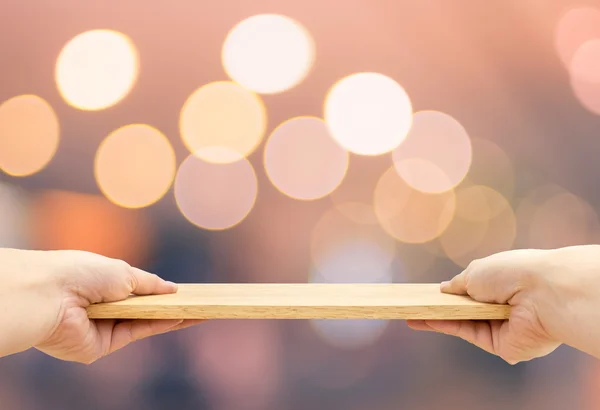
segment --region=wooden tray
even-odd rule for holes
[[[469,319],[478,320],[507,319],[510,313],[510,306],[477,302],[468,297],[440,293],[439,284],[180,284],[177,294],[144,296],[132,296],[123,301],[95,304],[88,307],[88,317],[95,319],[360,319]]]

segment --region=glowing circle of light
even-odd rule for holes
[[[596,115],[600,115],[600,83],[592,83],[584,81],[571,75],[570,80],[571,87],[574,94],[577,99],[582,106],[591,113]]]
[[[509,202],[503,195],[487,186],[475,185],[459,189],[456,194],[457,201],[455,216],[449,226],[440,236],[439,241],[447,257],[459,266],[464,268],[473,260],[511,249],[516,239],[517,229],[516,216]]]
[[[403,88],[391,78],[379,73],[357,73],[343,78],[331,87],[326,97],[324,107],[324,117],[334,138],[338,143],[349,151],[361,155],[380,155],[391,151],[397,147],[404,141],[413,121],[412,105],[409,97]]]
[[[142,124],[133,124],[119,128],[108,135],[99,147],[96,154],[94,170],[97,183],[103,194],[112,202],[120,206],[128,208],[140,208],[148,206],[160,200],[170,188],[176,172],[176,160],[174,151],[166,136],[156,129],[148,125]]]
[[[68,104],[80,110],[101,110],[114,105],[127,96],[133,87],[137,79],[139,69],[138,54],[133,42],[124,34],[110,30],[92,30],[77,35],[66,44],[61,51],[56,62],[55,77],[56,84],[61,95]]]
[[[346,350],[357,350],[362,349],[377,342],[383,335],[389,324],[389,321],[385,320],[356,319],[352,320],[345,319],[341,320],[320,320],[312,319],[310,322],[311,326],[318,336],[326,343],[336,348]]]
[[[58,117],[49,103],[37,95],[21,95],[11,98],[0,105],[0,169],[12,176],[27,176],[37,173],[47,166],[54,156],[58,148],[60,137],[60,127]]]
[[[563,187],[555,184],[545,184],[536,187],[526,194],[519,202],[516,208],[517,226],[517,240],[516,245],[520,248],[528,248],[537,247],[530,240],[530,229],[534,216],[539,208],[545,202],[551,198],[559,194],[563,194],[567,192]]]
[[[238,161],[225,164],[217,164],[204,161],[197,156],[189,155],[180,166],[177,172],[174,185],[174,193],[178,208],[186,219],[198,227],[209,230],[222,230],[230,228],[244,220],[254,206],[256,200],[258,187],[256,175],[252,166],[247,159],[241,157]]]
[[[226,72],[232,80],[249,89],[261,94],[272,94],[279,93],[292,88],[302,82],[310,71],[315,58],[314,43],[309,33],[301,24],[285,16],[273,14],[262,14],[250,17],[237,24],[228,34],[224,42],[222,50],[222,63]]]
[[[349,241],[345,241],[325,255],[323,260],[313,271],[311,282],[315,283],[393,283],[393,276],[391,260],[393,256],[390,250],[372,238],[362,237],[364,238],[354,238]],[[353,350],[363,348],[376,342],[383,335],[390,321],[384,320],[310,320],[311,327],[322,340],[336,348]],[[321,223],[336,214],[331,212]]]
[[[596,38],[585,42],[578,48],[571,61],[569,68],[571,77],[587,83],[598,84],[600,83],[600,38]]]
[[[413,189],[398,175],[393,165],[381,177],[375,189],[374,200],[375,213],[380,225],[389,235],[402,242],[415,244],[428,242],[438,237],[448,226],[452,220],[455,212],[456,202],[454,191],[450,190],[439,193],[427,193]]]
[[[237,84],[226,81],[220,81],[207,84],[199,88],[190,95],[184,104],[180,113],[179,126],[182,139],[189,152],[208,162],[225,164],[237,161],[241,157],[246,157],[252,153],[262,141],[265,133],[267,122],[266,108],[259,96]]]
[[[513,197],[515,186],[516,178],[514,166],[508,154],[496,143],[485,139],[475,138],[471,140],[473,156],[472,154],[472,162],[467,177],[470,182],[476,185],[487,186],[501,193],[505,198],[509,199]]]
[[[529,241],[530,245],[540,249],[550,249],[592,243],[597,237],[599,226],[598,215],[591,205],[584,199],[569,192],[562,192],[554,195],[544,201],[535,208],[529,226]]]
[[[454,188],[464,179],[470,167],[472,160],[472,148],[470,139],[464,127],[450,115],[436,111],[421,111],[414,114],[412,125],[405,140],[393,151],[392,155],[396,169],[400,176],[413,188],[424,192],[439,193]]]
[[[329,196],[329,197],[338,211],[353,221],[362,224],[377,224],[378,222],[373,209],[373,196],[376,184],[383,172],[389,168],[389,163],[381,157],[362,156],[354,154],[350,154],[348,167],[345,178],[341,183]]]
[[[568,68],[571,64],[573,58],[580,46],[587,41],[594,39],[600,38],[600,9],[588,7],[577,7],[569,10],[561,17],[556,27],[555,34],[555,45],[557,53],[563,64]]]
[[[298,117],[289,120],[278,126],[269,137],[266,144],[264,154],[264,164],[268,178],[277,189],[289,197],[304,200],[312,200],[321,198],[333,192],[344,178],[348,165],[348,153],[331,138],[327,126],[321,119],[314,117]]]
[[[365,282],[379,282],[388,276],[388,270],[394,259],[395,253],[395,242],[377,225],[370,225],[362,224],[352,221],[342,214],[335,208],[326,211],[313,228],[311,235],[311,255],[315,272],[320,273],[325,281],[333,281],[344,282],[344,276],[349,275],[348,280],[359,280]],[[350,254],[349,249],[353,249],[364,259],[374,263],[369,269],[359,272],[354,271],[350,268],[334,273],[335,263],[339,263],[343,255],[347,255],[346,260],[351,260],[355,256]]]

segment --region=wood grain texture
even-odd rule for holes
[[[88,307],[88,317],[95,319],[359,319],[472,319],[476,320],[507,319],[510,313],[510,306],[477,302],[468,297],[440,293],[438,284],[180,284],[177,294],[144,296],[132,296],[123,301],[95,304]]]

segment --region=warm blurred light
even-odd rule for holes
[[[438,193],[451,189],[460,183],[468,172],[472,159],[472,151],[470,139],[464,127],[455,119],[447,114],[436,111],[421,111],[414,114],[412,126],[405,141],[393,151],[394,164],[399,175],[412,187],[423,192]]]
[[[69,105],[82,110],[100,110],[114,105],[123,99],[131,90],[137,78],[139,66],[137,51],[131,40],[123,34],[112,30],[93,30],[79,34],[67,43],[62,50],[57,60],[55,78],[59,92]]]
[[[369,224],[377,224],[378,222],[373,209],[373,197],[376,184],[383,172],[389,168],[389,159],[382,157],[362,156],[354,154],[350,154],[348,170],[344,179],[340,185],[331,193],[330,197],[337,209],[344,215],[355,222]]]
[[[39,249],[70,249],[90,251],[114,258],[122,259],[132,264],[143,264],[149,250],[151,238],[151,232],[150,227],[140,211],[121,208],[114,205],[104,198],[100,196],[61,191],[46,191],[38,196],[35,201],[30,224],[35,245]]]
[[[520,198],[517,208],[516,206],[517,228],[517,240],[516,245],[520,248],[530,248],[530,228],[535,214],[540,206],[552,197],[568,192],[563,188],[555,184],[544,184],[532,190],[524,197]]]
[[[600,39],[594,39],[586,42],[579,47],[572,58],[569,72],[570,74],[570,83],[574,94],[584,108],[597,115],[600,115]]]
[[[0,169],[12,176],[27,176],[40,171],[49,163],[54,156],[59,145],[60,133],[59,120],[52,107],[43,99],[34,95],[20,95],[6,101],[0,105]]]
[[[278,126],[273,132],[266,143],[264,155],[264,162],[267,175],[275,187],[283,193],[293,198],[305,200],[311,200],[323,197],[332,192],[342,182],[348,167],[348,153],[333,140],[326,125],[321,119],[313,117],[298,117],[289,120]]]
[[[348,281],[373,282],[386,281],[390,274],[389,270],[395,255],[395,242],[377,225],[368,225],[356,223],[343,215],[336,209],[331,209],[324,214],[314,227],[311,237],[311,253],[315,271],[320,274],[325,281],[343,282]],[[341,265],[344,258],[350,263]],[[356,266],[351,266],[354,259]],[[371,262],[371,267],[364,267]],[[343,275],[349,275],[345,279]]]
[[[404,89],[394,80],[384,75],[376,73],[358,73],[346,77],[334,84],[326,96],[324,108],[324,117],[331,131],[333,137],[345,148],[351,152],[362,155],[379,155],[391,151],[397,147],[403,142],[412,124],[412,104]]]
[[[320,338],[327,343],[339,349],[361,349],[373,344],[383,335],[390,321],[382,320],[353,320],[343,319],[341,320],[310,320],[311,326]]]
[[[217,164],[204,161],[196,156],[191,155],[180,165],[175,179],[174,192],[178,207],[185,218],[194,224],[202,228],[212,230],[222,230],[232,227],[242,221],[248,214],[254,205],[257,195],[257,179],[252,165],[244,158],[232,163],[222,164]]]
[[[282,368],[280,364],[281,350],[280,332],[275,321],[254,320],[226,320],[224,321],[211,321],[203,324],[203,330],[184,333],[181,336],[185,344],[190,367],[191,379],[199,384],[199,389],[206,391],[210,407],[225,409],[263,410],[269,408],[281,386],[283,378],[281,374]]]
[[[569,69],[571,76],[579,81],[595,84],[600,83],[600,38],[596,38],[585,42],[578,48],[571,61]]]
[[[401,261],[403,281],[412,282],[429,282],[428,275],[438,260],[438,256],[442,255],[443,251],[436,254],[430,251],[427,247],[422,244],[412,244],[402,243],[398,242],[397,253],[397,260]]]
[[[182,139],[189,151],[205,161],[216,163],[229,163],[237,161],[241,157],[245,157],[252,153],[263,139],[267,122],[267,116],[265,107],[261,99],[254,93],[232,82],[221,82],[210,83],[201,87],[189,96],[181,110],[179,124]]]
[[[558,55],[565,66],[569,67],[578,48],[584,43],[589,40],[600,38],[600,10],[589,7],[578,7],[570,10],[562,16],[557,25],[555,33],[555,44]]]
[[[110,134],[101,144],[96,154],[95,163],[95,177],[99,187],[106,197],[117,205],[130,208],[138,208],[150,205],[161,199],[169,189],[175,176],[176,164],[175,154],[169,141],[160,131],[148,125],[142,124],[132,124],[120,128]]]
[[[592,243],[596,240],[599,229],[598,216],[590,204],[582,198],[569,192],[562,192],[551,196],[536,207],[529,224],[529,247],[543,249],[549,249],[575,245],[582,245]]]
[[[435,239],[445,230],[452,220],[455,209],[455,195],[453,189],[437,194],[427,193],[416,190],[408,185],[397,173],[395,167],[392,167],[382,175],[375,189],[374,202],[375,212],[380,224],[387,233],[402,242],[413,243],[423,243]]]
[[[595,115],[600,115],[600,83],[592,83],[581,80],[575,77],[571,76],[570,81],[571,87],[575,96],[583,107]]]
[[[514,193],[515,185],[515,173],[513,164],[507,153],[494,142],[487,140],[476,138],[471,140],[473,155],[472,163],[469,169],[468,178],[472,184],[487,186],[497,191],[507,198],[512,198]]]
[[[337,247],[332,249],[329,253],[321,255],[318,266],[313,271],[309,282],[315,283],[393,283],[392,261],[390,259],[394,256],[387,247],[383,247],[378,243],[372,240],[359,238],[342,243]]]
[[[235,26],[229,33],[223,45],[222,54],[222,63],[227,73],[232,80],[249,89],[262,94],[269,94],[278,93],[289,89],[300,83],[308,74],[314,61],[315,54],[313,41],[308,31],[297,22],[287,17],[273,14],[264,14],[247,18]]]
[[[8,184],[0,182],[0,248],[29,248],[29,236],[30,232],[29,227],[29,200],[20,189]]]
[[[474,185],[458,189],[456,195],[456,209],[455,216],[451,223],[441,236],[439,240],[447,257],[459,266],[464,268],[473,260],[511,249],[516,237],[516,217],[507,199],[500,193],[488,187],[479,185]]]

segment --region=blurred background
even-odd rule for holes
[[[34,249],[83,249],[118,258],[177,282],[435,282],[450,278],[475,258],[514,248],[547,248],[599,242],[600,172],[600,1],[535,0],[305,1],[243,0],[160,2],[156,1],[2,0],[0,12],[0,246]],[[212,321],[188,330],[140,341],[90,366],[62,363],[32,350],[0,360],[0,409],[5,410],[179,409],[241,410],[486,409],[600,409],[600,364],[564,346],[547,358],[511,366],[461,341],[438,335],[411,332],[402,321]]]

